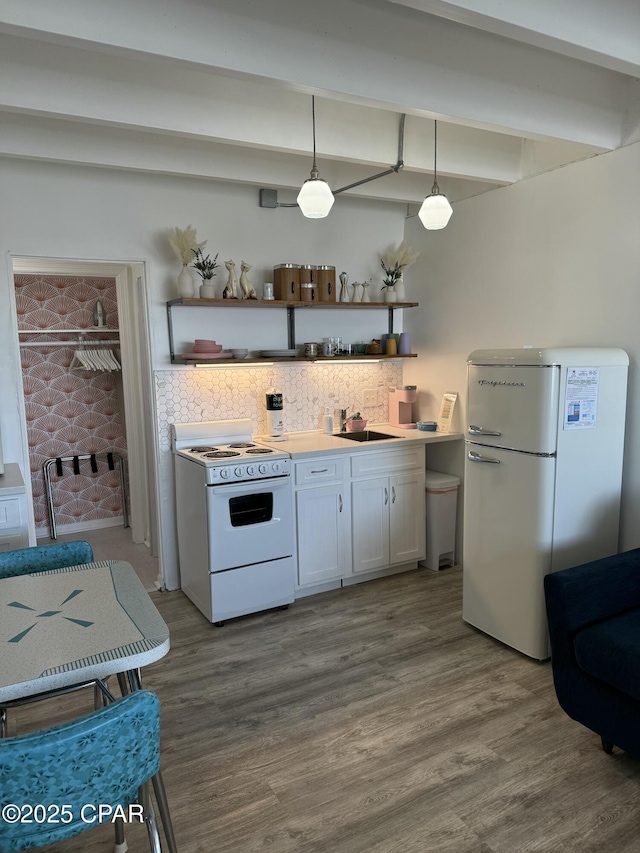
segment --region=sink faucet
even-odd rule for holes
[[[339,409],[340,421],[340,432],[346,432],[347,414],[347,409]]]

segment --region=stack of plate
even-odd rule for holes
[[[182,359],[203,362],[221,359],[228,359],[233,357],[230,351],[224,351],[221,345],[217,344],[215,340],[200,339],[196,339],[193,348],[193,352],[186,352],[181,354]]]
[[[260,356],[267,358],[289,358],[296,357],[298,353],[297,349],[291,349],[277,350],[264,350],[260,351]]]

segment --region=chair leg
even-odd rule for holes
[[[613,755],[614,744],[603,737],[601,737],[602,748],[606,754]]]
[[[160,770],[152,778],[153,787],[167,843],[169,849],[169,853],[177,853],[177,848],[164,785],[163,779]]]
[[[116,818],[114,827],[115,833],[114,853],[127,853],[128,847],[124,832],[124,822],[122,818]]]
[[[156,819],[150,792],[150,786],[148,780],[140,787],[140,800],[143,806],[144,818],[147,830],[151,853],[162,853],[161,843]]]

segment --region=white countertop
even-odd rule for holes
[[[319,430],[306,432],[288,433],[286,441],[271,441],[268,436],[255,436],[256,440],[275,449],[289,453],[294,460],[310,456],[340,454],[358,452],[369,450],[393,449],[417,442],[427,445],[433,443],[462,440],[464,436],[460,433],[449,433],[421,431],[417,429],[402,429],[385,424],[368,424],[367,428],[376,431],[395,436],[395,440],[383,439],[377,441],[361,442],[350,440],[334,435],[328,435]]]
[[[11,495],[25,493],[25,484],[18,463],[4,463],[4,474],[0,475],[0,497],[5,497]]]

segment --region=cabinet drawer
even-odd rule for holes
[[[20,527],[21,520],[20,507],[20,500],[16,498],[0,500],[0,530],[3,530]]]
[[[27,537],[20,533],[13,533],[4,535],[0,534],[0,552],[4,552],[23,548],[28,546]]]
[[[328,458],[322,458],[311,461],[299,462],[295,464],[295,485],[301,485],[338,480],[344,479],[345,460],[340,457],[330,457]]]
[[[425,467],[425,446],[421,444],[414,447],[380,452],[354,454],[351,458],[351,473],[353,477],[392,473],[398,471]]]

